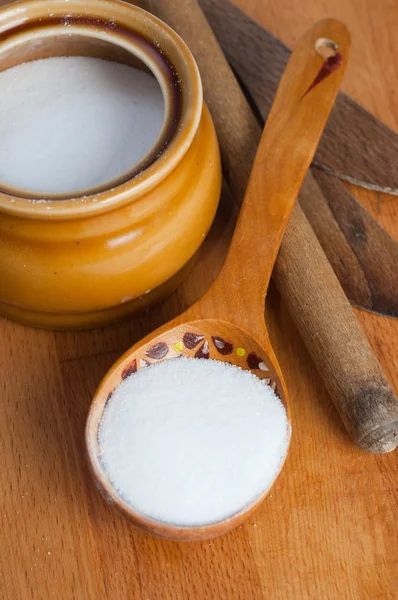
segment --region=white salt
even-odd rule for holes
[[[253,374],[228,364],[212,360],[179,358],[169,360],[143,368],[129,377],[116,388],[106,406],[99,430],[100,459],[117,494],[135,510],[155,520],[182,526],[204,525],[219,521],[245,508],[269,488],[277,475],[287,451],[290,432],[285,408],[273,390]]]
[[[132,169],[151,150],[162,128],[164,117],[164,102],[162,92],[156,79],[147,73],[122,64],[89,57],[55,57],[23,64],[0,73],[0,182],[39,194],[71,194],[106,183]]]

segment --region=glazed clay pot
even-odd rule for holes
[[[180,37],[157,18],[129,4],[113,0],[28,0],[0,9],[0,71],[30,60],[53,56],[84,55],[114,60],[151,71],[161,86],[165,100],[165,119],[162,131],[152,151],[128,173],[103,189],[88,190],[77,197],[37,197],[0,185],[0,314],[24,323],[45,328],[68,329],[88,328],[113,322],[164,297],[178,284],[184,269],[199,248],[214,218],[220,193],[221,171],[218,145],[212,121],[203,100],[200,76],[193,57]]]

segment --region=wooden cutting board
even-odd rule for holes
[[[91,397],[103,373],[124,350],[150,330],[177,314],[201,295],[218,272],[231,234],[230,204],[224,199],[216,222],[204,246],[198,264],[188,281],[170,300],[148,314],[113,328],[83,333],[55,333],[34,330],[0,320],[0,449],[2,465],[0,472],[1,538],[0,567],[0,596],[2,600],[209,600],[396,599],[398,565],[397,534],[398,511],[397,490],[397,453],[381,456],[365,454],[352,444],[332,406],[285,309],[274,289],[267,300],[267,317],[276,350],[286,377],[292,401],[293,439],[289,460],[270,497],[251,519],[239,529],[215,541],[192,544],[176,544],[144,536],[105,505],[91,481],[84,456],[83,429]],[[389,0],[380,0],[375,14],[373,0],[334,0],[332,13],[350,26],[354,38],[353,65],[346,79],[346,89],[393,126],[398,110],[395,88],[380,75],[376,96],[374,83],[377,73],[391,72],[391,55],[398,55],[398,42],[392,22],[398,18]],[[241,7],[262,20],[262,24],[290,44],[313,20],[331,14],[330,3],[322,0],[239,0]],[[398,388],[398,322],[358,311],[360,319],[392,383]],[[398,209],[369,194],[357,194],[392,234],[397,235]],[[361,59],[355,46],[365,38],[371,48],[365,71],[360,69]]]

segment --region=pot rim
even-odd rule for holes
[[[113,210],[132,202],[150,191],[169,175],[181,161],[191,145],[199,126],[203,105],[203,95],[202,84],[198,68],[189,48],[176,32],[158,18],[140,8],[119,0],[92,0],[89,11],[77,0],[21,0],[0,9],[0,38],[13,29],[29,23],[34,14],[33,28],[36,25],[36,35],[33,29],[18,35],[18,42],[33,39],[41,32],[40,19],[49,19],[57,10],[57,16],[61,15],[62,7],[67,18],[101,15],[101,21],[106,14],[110,23],[120,19],[134,32],[137,21],[144,25],[149,32],[149,41],[158,54],[168,54],[161,51],[166,43],[172,46],[175,54],[185,67],[186,81],[183,91],[181,114],[175,131],[162,152],[151,164],[136,175],[119,185],[91,193],[86,196],[51,198],[31,198],[0,192],[0,212],[31,219],[56,220],[83,218]],[[129,52],[147,65],[157,79],[165,98],[165,115],[168,110],[165,82],[149,55],[141,54],[133,41],[126,38],[116,29],[99,29],[87,24],[68,24],[68,28],[56,22],[47,32],[48,37],[67,33],[106,41]],[[156,31],[156,45],[152,43],[152,35]],[[178,64],[171,63],[173,68],[178,71]],[[162,137],[164,126],[157,141]],[[4,38],[0,48],[7,42]]]

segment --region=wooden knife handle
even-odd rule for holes
[[[339,283],[318,241],[300,207],[296,205],[284,237],[273,274],[274,280],[295,322],[309,352],[349,433],[357,444],[367,452],[382,453],[392,451],[398,445],[398,403],[395,394],[363,332]],[[242,202],[261,134],[261,130],[199,5],[196,0],[140,0],[139,4],[162,19],[177,31],[190,47],[201,72],[205,97],[215,123],[220,144],[225,178],[236,201]]]

